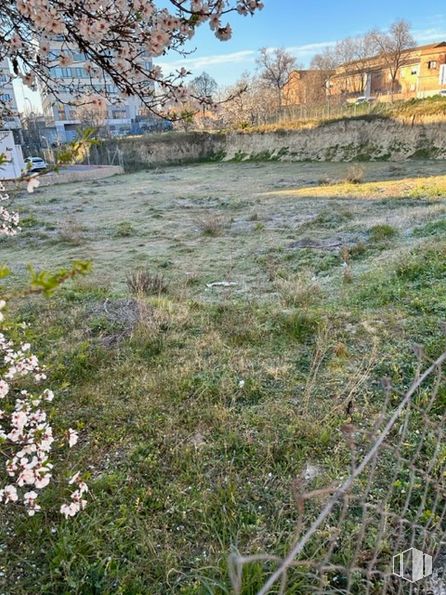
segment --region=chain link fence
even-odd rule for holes
[[[313,486],[303,478],[294,486],[298,517],[293,543],[285,556],[233,554],[230,559],[230,572],[233,589],[236,594],[243,593],[243,575],[247,565],[255,563],[263,565],[270,576],[259,593],[346,594],[370,595],[387,594],[446,594],[446,443],[444,439],[446,428],[446,352],[433,362],[429,360],[422,348],[416,346],[417,372],[409,389],[403,393],[395,389],[387,378],[382,381],[383,389],[377,403],[372,405],[370,418],[358,424],[348,423],[341,429],[342,438],[349,446],[351,471],[332,485]]]

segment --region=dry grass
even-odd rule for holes
[[[321,298],[322,293],[320,285],[315,277],[310,272],[306,271],[295,276],[286,279],[280,278],[276,279],[275,285],[284,305],[304,308],[314,304]]]
[[[168,288],[168,283],[162,274],[152,272],[146,269],[140,269],[134,271],[128,275],[126,280],[130,293],[137,296],[140,295],[158,295],[167,292]]]
[[[346,424],[365,425],[381,407],[384,397],[379,380],[388,376],[398,387],[412,381],[413,341],[427,345],[430,355],[445,347],[439,322],[446,319],[445,257],[446,253],[445,201],[397,201],[333,200],[320,196],[299,200],[286,194],[267,199],[264,193],[289,186],[309,186],[320,178],[343,179],[346,164],[205,164],[123,176],[93,184],[69,184],[18,197],[18,206],[34,217],[33,235],[1,242],[2,256],[18,273],[15,282],[29,260],[38,268],[52,269],[74,257],[91,257],[95,265],[89,280],[65,285],[51,300],[38,299],[25,303],[16,318],[39,322],[38,337],[31,337],[48,369],[49,384],[55,393],[53,423],[81,430],[79,448],[74,449],[60,478],[85,470],[91,493],[86,511],[66,522],[55,507],[28,519],[15,506],[0,512],[1,592],[34,593],[163,593],[230,593],[226,560],[231,550],[282,552],[296,531],[296,514],[291,489],[309,463],[323,470],[316,487],[323,488],[349,473],[351,459],[341,433]],[[74,215],[89,233],[79,248],[59,240],[56,222]],[[196,220],[215,215],[231,222],[212,240],[197,231]],[[257,593],[271,567],[257,567],[243,574],[247,593]],[[366,179],[378,181],[392,177],[388,163],[366,163]],[[123,193],[133,196],[126,216],[133,227],[131,236],[113,233],[123,216]],[[425,177],[441,171],[442,163],[401,164],[400,177],[416,167]],[[211,281],[237,281],[234,290],[207,286]],[[131,276],[130,289],[138,295],[130,299],[125,281],[128,271],[144,271]],[[169,292],[160,294],[162,276],[169,278]],[[362,193],[364,185],[347,185],[350,191]],[[298,592],[308,592],[296,581]]]
[[[352,164],[349,168],[346,176],[344,182],[351,184],[361,184],[363,181],[365,172],[364,167],[358,164]]]
[[[216,237],[222,234],[224,230],[226,223],[225,219],[222,217],[210,214],[198,219],[197,225],[201,233],[206,236],[212,237]]]
[[[84,238],[82,225],[79,222],[72,218],[68,218],[62,222],[59,232],[59,240],[64,243],[74,246],[80,246],[83,242]]]
[[[266,193],[270,196],[283,196],[313,198],[341,198],[364,199],[406,198],[423,199],[446,198],[446,176],[433,176],[431,177],[410,177],[398,180],[387,180],[376,182],[367,182],[360,184],[351,182],[326,185],[326,184],[316,186],[282,190]]]

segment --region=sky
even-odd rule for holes
[[[221,85],[227,85],[236,81],[244,71],[254,69],[257,50],[262,47],[284,47],[297,57],[297,63],[307,66],[314,54],[340,39],[362,34],[373,28],[387,29],[393,21],[405,18],[411,25],[415,39],[421,44],[446,40],[446,4],[440,0],[424,0],[420,3],[413,0],[374,0],[370,1],[346,0],[264,0],[265,8],[253,17],[234,16],[230,20],[234,32],[232,40],[220,43],[205,26],[201,27],[193,42],[198,49],[194,54],[184,60],[179,56],[167,56],[157,61],[166,68],[185,66],[196,74],[206,70]]]
[[[410,22],[414,36],[420,45],[438,41],[446,41],[446,4],[441,0],[424,0],[420,3],[413,0],[375,0],[362,2],[357,0],[264,0],[265,8],[252,17],[231,16],[229,20],[233,28],[233,38],[227,42],[219,42],[206,25],[202,25],[187,50],[194,52],[186,58],[174,53],[159,58],[155,61],[167,72],[183,66],[197,75],[206,70],[221,86],[233,84],[244,71],[254,71],[256,52],[262,47],[274,48],[283,47],[296,56],[298,64],[306,67],[315,53],[342,38],[362,34],[374,27],[385,29],[395,20],[403,18]],[[18,84],[16,91],[19,109],[23,109],[25,95],[29,97],[25,105],[39,109],[39,101],[36,95],[24,90]]]

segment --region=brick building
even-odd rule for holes
[[[318,95],[323,88],[322,99],[328,96],[347,99],[360,96],[373,97],[382,101],[387,101],[391,96],[392,79],[388,65],[383,57],[370,57],[370,59],[342,64],[333,71],[321,73],[317,77],[314,70],[296,71],[292,73],[284,90],[284,97],[289,105],[296,105],[313,103],[315,92],[310,90],[314,86]],[[393,99],[400,99],[424,98],[438,94],[442,90],[446,90],[446,41],[434,44],[420,46],[404,51],[402,59],[402,64],[398,72],[393,91]]]

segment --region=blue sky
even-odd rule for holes
[[[413,0],[264,0],[265,8],[253,17],[232,16],[230,20],[234,31],[233,39],[228,42],[219,42],[205,24],[201,27],[188,49],[199,48],[186,59],[173,53],[156,60],[167,71],[184,65],[195,74],[205,71],[212,75],[220,85],[233,84],[245,70],[254,70],[256,51],[262,47],[284,47],[294,54],[301,65],[307,65],[313,55],[329,44],[348,36],[361,34],[374,27],[387,28],[395,19],[405,18],[411,23],[416,40],[420,44],[446,40],[446,4],[441,0],[424,0],[420,3]],[[16,92],[20,110],[23,105],[23,91],[18,84]],[[39,102],[36,95],[24,91],[38,109]]]
[[[348,36],[359,35],[374,27],[386,29],[395,20],[404,18],[411,23],[415,37],[420,44],[446,40],[446,4],[440,0],[424,0],[420,3],[413,0],[264,0],[265,8],[252,18],[235,16],[230,19],[234,32],[233,39],[228,42],[219,42],[206,27],[202,26],[193,41],[193,46],[200,48],[185,61],[178,56],[167,56],[157,61],[167,67],[184,65],[196,74],[204,70],[215,78],[219,84],[231,84],[246,70],[252,70],[255,66],[255,53],[261,47],[285,47],[295,54],[299,63],[307,65],[313,55],[328,44]]]

